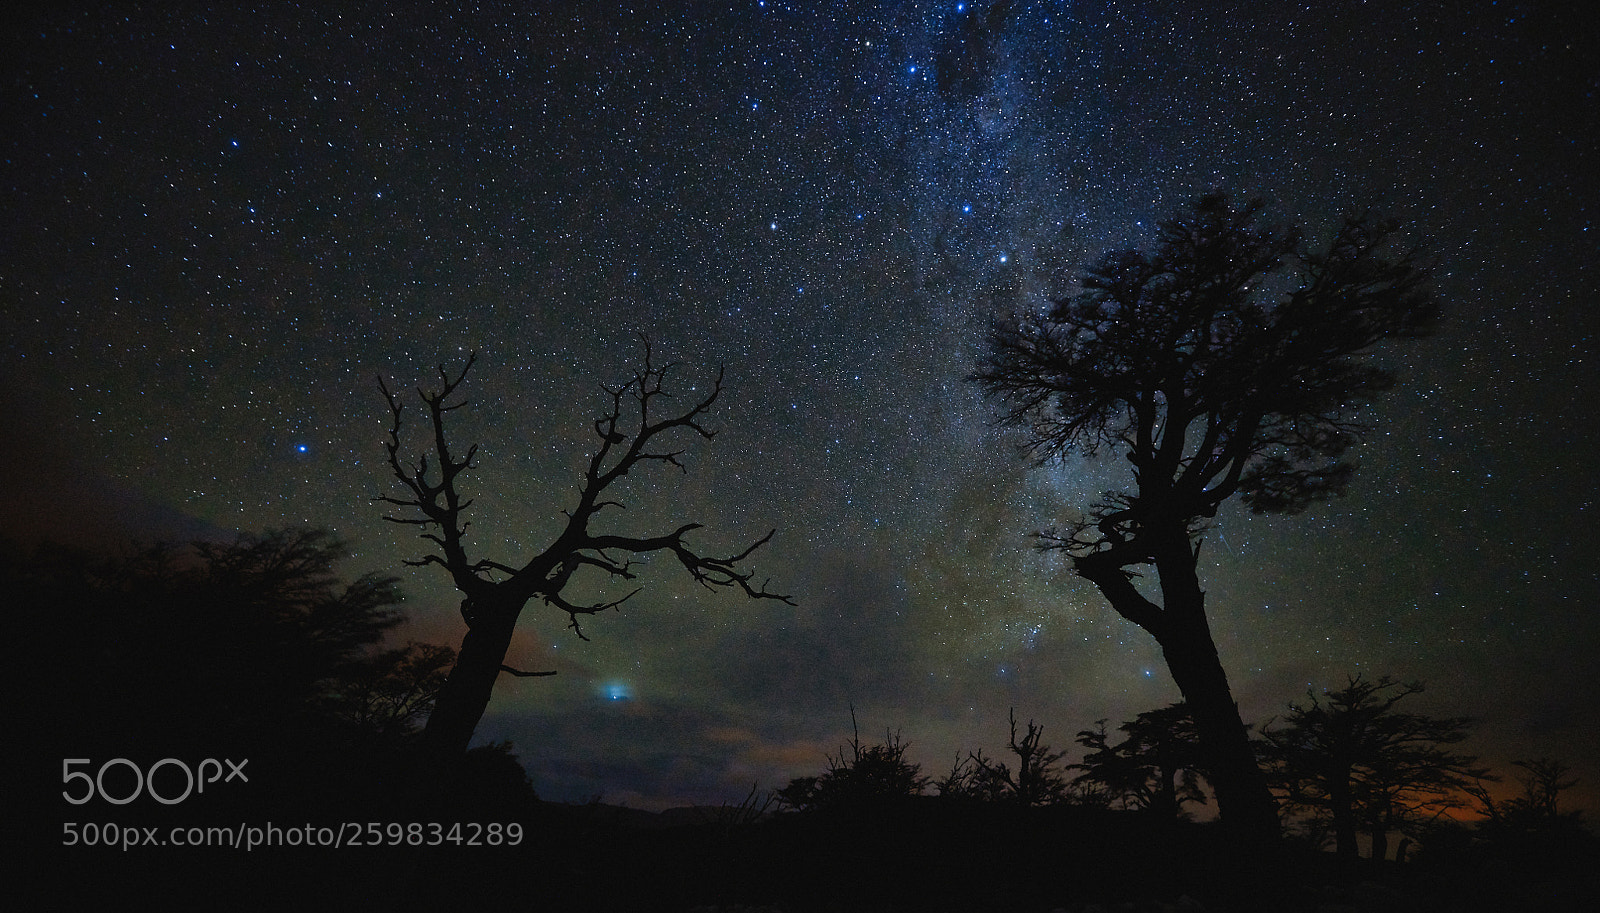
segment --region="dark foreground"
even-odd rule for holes
[[[252,848],[170,846],[170,828],[196,824],[178,813],[101,807],[73,828],[87,838],[89,818],[100,820],[95,845],[53,846],[25,867],[24,881],[38,880],[46,909],[205,908],[305,910],[509,910],[1030,911],[1455,911],[1478,910],[1539,911],[1589,909],[1600,888],[1593,842],[1489,846],[1462,844],[1409,862],[1340,871],[1325,854],[1287,848],[1274,860],[1232,856],[1209,825],[1155,823],[1135,815],[1075,808],[1025,809],[958,804],[931,799],[829,817],[790,814],[754,821],[737,809],[701,809],[654,815],[601,806],[527,805],[466,810],[459,831],[448,822],[354,821],[306,810],[245,836],[278,844]],[[118,820],[136,826],[137,837],[118,824],[119,842],[141,845],[107,847],[104,836]],[[151,826],[166,845],[147,845]]]

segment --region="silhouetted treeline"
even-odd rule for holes
[[[1600,845],[1577,811],[1562,807],[1562,793],[1577,783],[1566,763],[1548,758],[1516,762],[1520,794],[1499,800],[1488,786],[1501,778],[1455,747],[1467,738],[1473,721],[1408,712],[1403,702],[1423,685],[1355,676],[1343,687],[1318,694],[1262,728],[1259,748],[1289,839],[1263,870],[1231,852],[1212,822],[1197,822],[1184,806],[1208,803],[1208,781],[1194,725],[1183,702],[1142,714],[1109,732],[1105,719],[1077,735],[1084,759],[1071,765],[1042,741],[1043,727],[1030,720],[1020,738],[1013,711],[1008,746],[1017,770],[976,750],[960,760],[944,778],[931,779],[906,755],[911,743],[893,731],[879,744],[866,744],[857,733],[819,776],[798,778],[774,794],[785,818],[818,831],[823,842],[863,840],[864,847],[977,834],[989,850],[1007,859],[1028,858],[1037,846],[1072,847],[1082,883],[1051,882],[1062,897],[1099,896],[1126,877],[1125,891],[1146,897],[1205,896],[1243,905],[1235,875],[1290,890],[1319,884],[1347,886],[1375,878],[1396,884],[1382,902],[1397,910],[1417,900],[1416,890],[1475,904],[1489,898],[1517,903],[1519,889],[1542,891],[1591,882]],[[1206,859],[1201,868],[1169,859],[1152,868],[1135,862],[1149,857],[1139,846],[1165,846],[1184,860]],[[1308,909],[1318,902],[1301,890]]]
[[[11,610],[26,687],[21,736],[59,769],[64,759],[81,758],[92,775],[110,758],[130,761],[107,771],[108,790],[125,796],[139,787],[135,775],[170,757],[193,771],[203,759],[247,761],[248,785],[215,786],[205,802],[185,800],[186,813],[225,808],[361,810],[405,804],[404,760],[455,656],[449,647],[417,643],[389,647],[383,640],[402,620],[396,579],[373,574],[345,581],[336,572],[347,546],[324,529],[300,529],[241,536],[234,541],[130,546],[120,554],[102,554],[47,544],[28,550],[5,548],[0,582]],[[181,788],[183,772],[168,764],[169,791]]]
[[[874,909],[1041,910],[1135,901],[1143,909],[1315,909],[1345,902],[1362,883],[1376,882],[1387,909],[1471,909],[1486,898],[1512,907],[1529,892],[1579,890],[1599,860],[1593,835],[1562,799],[1575,780],[1561,760],[1520,761],[1511,798],[1493,789],[1494,776],[1456,748],[1471,723],[1410,713],[1404,701],[1421,686],[1353,678],[1343,688],[1312,696],[1260,730],[1267,770],[1296,839],[1271,858],[1241,859],[1212,823],[1194,819],[1211,796],[1193,725],[1182,703],[1080,731],[1078,763],[1047,742],[1045,725],[1011,715],[1008,743],[997,757],[975,748],[938,779],[923,772],[899,731],[873,743],[855,732],[818,774],[728,808],[673,817],[539,803],[508,742],[473,749],[449,789],[414,782],[406,759],[453,655],[447,647],[384,644],[399,619],[400,594],[386,577],[340,578],[341,543],[323,531],[273,531],[227,543],[138,548],[113,556],[50,547],[4,550],[0,569],[23,689],[12,741],[36,765],[37,786],[21,789],[24,839],[55,852],[46,871],[63,899],[113,904],[134,897],[209,899],[232,906],[432,909],[468,901],[553,909],[675,910],[761,905],[789,911]],[[516,843],[387,842],[379,848],[274,847],[247,854],[221,849],[60,847],[62,823],[145,827],[218,824],[339,825],[356,820],[390,827],[455,822],[520,826]],[[147,772],[168,757],[193,767],[206,758],[248,763],[249,783],[215,783],[203,801],[70,804],[62,796],[86,788],[86,780],[63,782],[63,759],[84,759],[89,774],[114,757]],[[1406,864],[1365,859],[1352,871],[1330,852],[1341,829],[1361,838],[1364,856],[1394,838],[1406,843]],[[127,769],[113,769],[103,785],[125,795]],[[1458,824],[1443,811],[1482,818]]]

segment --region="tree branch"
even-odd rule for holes
[[[508,665],[502,664],[499,670],[517,677],[545,677],[557,675],[557,671],[535,671],[531,672],[518,670]]]
[[[695,581],[708,589],[737,588],[750,598],[777,599],[793,605],[791,598],[754,583],[754,573],[739,566],[774,536],[772,531],[737,554],[725,557],[703,555],[685,542],[685,535],[701,526],[690,522],[663,536],[641,537],[591,533],[588,525],[603,508],[626,506],[607,491],[641,464],[663,464],[685,469],[683,448],[660,445],[680,429],[707,441],[716,434],[702,422],[722,393],[724,371],[719,369],[709,391],[680,412],[664,412],[662,404],[674,398],[665,385],[676,364],[657,365],[649,339],[643,336],[644,361],[621,386],[603,386],[609,405],[592,424],[598,439],[584,470],[576,504],[563,512],[567,525],[548,547],[519,567],[487,559],[471,560],[465,550],[466,512],[473,502],[460,494],[460,478],[475,465],[476,443],[459,459],[452,453],[447,432],[447,414],[468,404],[466,400],[451,401],[477,359],[475,352],[457,374],[438,367],[439,388],[436,392],[416,391],[428,414],[433,438],[427,452],[410,465],[400,458],[404,406],[380,376],[379,383],[392,417],[385,447],[391,473],[403,488],[402,496],[381,495],[374,499],[398,509],[386,520],[420,528],[419,536],[437,549],[407,563],[413,566],[439,565],[448,571],[469,601],[504,586],[505,599],[474,599],[480,616],[490,604],[520,606],[535,596],[569,615],[571,629],[586,640],[577,617],[617,607],[638,591],[618,599],[585,605],[569,601],[561,594],[576,572],[587,566],[624,579],[635,578],[631,556],[669,550]],[[469,627],[482,619],[466,612]]]
[[[616,608],[641,590],[636,589],[621,598],[612,601],[585,606],[576,605],[568,602],[560,596],[558,592],[545,594],[544,599],[546,603],[568,613],[570,621],[569,626],[581,640],[589,640],[583,633],[576,616],[582,614],[592,615],[610,609]]]
[[[1132,582],[1132,573],[1125,568],[1128,562],[1116,547],[1107,550],[1074,558],[1074,568],[1077,574],[1095,584],[1119,614],[1148,631],[1161,643],[1168,636],[1166,619],[1161,608],[1138,592]]]

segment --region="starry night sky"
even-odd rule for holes
[[[970,749],[1004,752],[1007,708],[1042,723],[1057,749],[1102,717],[1115,723],[1178,698],[1154,643],[1027,537],[1122,481],[1120,460],[1026,465],[968,375],[991,316],[1066,292],[1075,268],[1106,249],[1148,243],[1156,222],[1207,189],[1267,198],[1272,212],[1319,232],[1348,207],[1401,218],[1434,267],[1447,324],[1438,337],[1383,350],[1402,383],[1375,407],[1356,482],[1344,500],[1286,519],[1224,511],[1201,552],[1215,634],[1247,721],[1357,672],[1427,681],[1413,709],[1481,719],[1472,747],[1493,765],[1548,753],[1577,764],[1592,808],[1600,781],[1594,391],[1600,153],[1600,33],[1562,3],[779,3],[577,3],[290,6],[119,5],[86,13],[67,3],[5,25],[0,178],[0,373],[8,534],[88,540],[216,535],[306,523],[330,526],[353,544],[347,571],[401,574],[414,638],[459,644],[457,599],[438,570],[401,568],[426,545],[383,518],[385,411],[377,376],[407,390],[480,351],[456,439],[483,448],[469,480],[477,555],[513,564],[545,544],[575,492],[606,383],[626,377],[646,332],[690,396],[726,366],[713,443],[691,449],[687,471],[640,474],[617,521],[633,533],[703,522],[695,544],[726,554],[777,528],[753,566],[797,606],[707,594],[664,565],[644,569],[645,592],[572,635],[562,614],[530,605],[509,662],[559,676],[501,681],[478,737],[512,740],[542,796],[657,806],[724,802],[820,769],[849,733],[852,704],[867,738],[898,728],[933,775]]]

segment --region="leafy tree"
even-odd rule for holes
[[[642,364],[620,387],[603,387],[610,404],[592,426],[598,440],[586,464],[575,504],[565,511],[566,523],[542,552],[510,563],[469,556],[466,513],[473,503],[461,486],[464,474],[475,468],[476,444],[457,457],[446,427],[446,415],[467,403],[450,401],[475,362],[475,353],[455,377],[440,367],[438,392],[416,391],[430,416],[430,445],[413,464],[401,459],[402,403],[379,379],[392,419],[387,445],[388,465],[405,494],[379,499],[401,510],[387,520],[418,527],[436,550],[407,564],[441,566],[464,597],[459,608],[467,629],[454,664],[428,719],[423,739],[427,755],[435,763],[451,763],[464,754],[500,674],[547,675],[551,672],[524,672],[505,665],[505,658],[517,621],[527,603],[536,598],[568,615],[572,629],[583,638],[577,618],[619,606],[638,590],[614,600],[591,603],[570,602],[564,593],[584,573],[634,580],[636,558],[658,552],[670,553],[695,581],[711,590],[734,588],[755,599],[791,599],[752,584],[753,572],[740,569],[743,561],[772,538],[772,532],[728,558],[704,555],[686,540],[702,524],[686,523],[659,535],[641,537],[591,529],[601,511],[622,507],[612,489],[632,472],[655,464],[684,468],[671,441],[685,435],[709,440],[715,434],[701,422],[721,394],[723,376],[720,370],[708,394],[684,411],[661,413],[672,397],[665,384],[675,365],[656,366],[646,339]]]
[[[1371,682],[1357,675],[1341,689],[1319,695],[1308,691],[1309,704],[1291,704],[1281,727],[1264,729],[1265,752],[1275,785],[1290,808],[1309,812],[1314,820],[1332,827],[1338,856],[1348,861],[1358,857],[1357,834],[1366,832],[1372,839],[1372,858],[1386,859],[1389,833],[1417,834],[1422,826],[1446,809],[1458,807],[1478,779],[1489,773],[1474,766],[1474,756],[1453,753],[1446,747],[1466,740],[1471,722],[1468,718],[1436,718],[1395,709],[1402,700],[1423,690],[1421,683],[1401,684],[1386,676]]]
[[[1077,783],[1098,787],[1127,808],[1149,810],[1169,819],[1181,817],[1184,803],[1206,804],[1207,798],[1200,785],[1202,755],[1197,731],[1186,704],[1179,702],[1165,708],[1139,714],[1135,719],[1118,726],[1126,738],[1113,746],[1102,719],[1093,730],[1080,731],[1076,741],[1086,749]]]
[[[342,678],[331,698],[335,712],[359,732],[380,743],[404,742],[419,731],[447,677],[448,670],[455,660],[455,651],[447,646],[411,641],[402,648],[375,652],[350,669]]]
[[[129,546],[108,554],[42,544],[24,559],[11,552],[0,566],[0,589],[6,591],[17,642],[27,644],[18,673],[26,691],[18,741],[37,744],[36,757],[123,757],[145,767],[169,756],[192,763],[206,757],[250,760],[251,786],[219,794],[219,801],[250,803],[260,808],[345,806],[366,810],[399,798],[385,775],[429,705],[426,690],[408,697],[404,710],[354,700],[371,682],[403,678],[414,663],[450,650],[425,643],[387,651],[380,641],[400,620],[400,594],[393,577],[370,575],[349,582],[336,572],[346,545],[325,529],[288,529],[241,535],[231,541]]]
[[[29,626],[30,655],[54,662],[73,656],[74,675],[49,677],[58,684],[49,697],[70,706],[71,740],[98,739],[123,746],[137,744],[174,754],[183,744],[208,743],[213,752],[238,743],[259,744],[334,725],[330,702],[348,675],[371,660],[372,648],[400,619],[395,578],[370,575],[345,583],[334,570],[347,551],[344,543],[325,529],[300,529],[241,535],[232,541],[136,546],[117,556],[42,545],[31,561],[6,567],[8,594],[21,609],[17,618]]]
[[[1009,715],[1010,729],[1008,750],[1018,758],[1015,772],[1008,763],[985,757],[981,749],[958,761],[948,775],[936,784],[939,794],[1009,802],[1030,806],[1050,805],[1065,800],[1070,792],[1069,785],[1057,764],[1066,756],[1042,743],[1043,727],[1030,720],[1019,742],[1014,708]]]
[[[972,377],[1006,405],[1001,422],[1028,432],[1027,448],[1038,460],[1121,452],[1132,470],[1131,485],[1108,493],[1068,530],[1042,533],[1044,547],[1063,550],[1077,574],[1095,584],[1116,612],[1154,635],[1195,721],[1223,822],[1243,839],[1270,840],[1277,834],[1276,810],[1239,715],[1210,630],[1197,566],[1199,537],[1224,502],[1237,496],[1254,511],[1292,513],[1344,490],[1353,472],[1346,451],[1364,429],[1354,416],[1393,380],[1364,356],[1386,338],[1424,335],[1435,323],[1437,310],[1411,254],[1386,255],[1396,224],[1347,215],[1325,248],[1313,249],[1295,228],[1259,225],[1260,202],[1235,207],[1224,195],[1209,195],[1161,226],[1153,252],[1121,251],[1105,255],[1081,274],[1082,291],[1041,312],[1027,312],[997,320],[989,335],[989,353]],[[1158,584],[1142,588],[1134,583],[1143,567],[1154,567]]]

